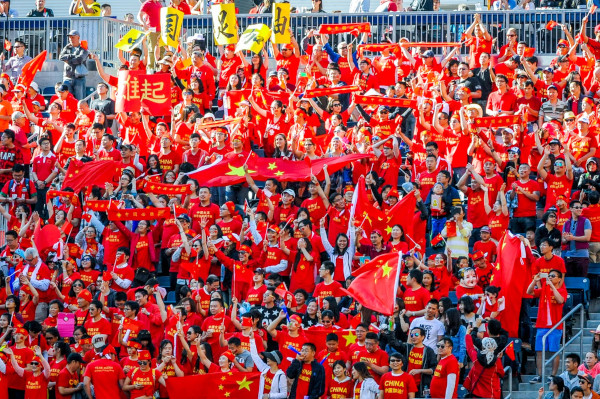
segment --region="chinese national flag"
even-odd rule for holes
[[[201,277],[204,282],[208,276],[209,269],[207,267],[203,267],[203,264],[198,263],[194,262],[181,262],[180,267],[188,272],[193,278],[197,280]]]
[[[389,211],[387,215],[387,221],[385,231],[388,239],[391,234],[391,232],[394,225],[401,225],[405,235],[412,236],[413,234],[413,220],[412,216],[415,212],[416,202],[414,191],[412,191],[395,204]]]
[[[555,21],[552,20],[548,22],[545,27],[547,31],[548,30],[551,31],[552,29],[558,25],[559,24]]]
[[[175,398],[179,397],[189,399],[246,399],[258,397],[260,378],[260,373],[256,372],[250,373],[212,373],[201,375],[197,375],[174,378],[167,379],[167,390],[170,398]],[[190,389],[190,387],[202,387],[202,389]]]
[[[18,84],[22,84],[28,88],[33,81],[37,72],[41,70],[44,63],[46,59],[47,53],[46,49],[44,51],[28,62],[24,65],[22,70],[21,75],[18,79]]]
[[[349,347],[356,342],[357,337],[354,330],[345,330],[339,329],[331,331],[332,330],[325,330],[317,327],[314,327],[303,330],[308,342],[311,342],[315,344],[317,348],[317,354],[322,350],[326,349],[326,336],[330,333],[335,333],[338,337],[339,351],[346,352]]]
[[[474,119],[474,122],[477,127],[491,127],[489,126],[498,127],[509,127],[515,124],[520,124],[521,115],[512,115],[510,116],[484,117]]]
[[[530,281],[522,276],[531,276],[530,264],[526,256],[526,249],[518,237],[508,231],[500,240],[497,251],[498,255],[491,280],[491,284],[501,288],[502,295],[505,299],[505,310],[499,314],[498,319],[502,323],[502,327],[508,331],[510,337],[518,337],[519,327],[519,318],[514,316],[520,314],[521,302],[524,293]]]
[[[306,90],[304,97],[309,98],[325,96],[329,96],[339,94],[352,93],[358,91],[360,91],[360,87],[356,86],[342,86],[344,87],[324,88]]]
[[[351,296],[367,308],[385,315],[389,315],[393,314],[394,307],[401,267],[402,254],[400,252],[381,255],[370,261],[360,268],[355,273],[356,278],[352,282],[348,288]]]
[[[515,361],[516,357],[514,349],[514,342],[513,340],[505,349],[505,354],[513,361]]]
[[[50,249],[61,239],[62,231],[58,227],[52,224],[48,224],[42,227],[40,221],[38,221],[35,226],[33,239],[36,247],[41,255],[45,251]]]
[[[358,36],[358,33],[371,33],[371,28],[370,23],[366,22],[367,23],[358,23],[336,24],[322,24],[319,29],[319,34],[332,34],[347,33],[351,33],[356,36]]]
[[[119,178],[120,172],[119,162],[111,160],[102,160],[100,161],[94,161],[86,163],[70,163],[66,176],[63,183],[63,187],[70,187],[76,192],[78,192],[86,186],[91,186],[95,185],[102,186],[108,182],[114,182],[114,180]]]
[[[191,193],[190,185],[181,185],[167,184],[155,182],[147,182],[144,185],[144,191],[148,193],[149,192],[156,194],[178,195],[179,194],[187,194]]]
[[[355,222],[358,226],[362,226],[363,231],[369,236],[372,230],[377,229],[381,230],[383,232],[385,228],[386,215],[380,210],[374,207],[367,197],[367,193],[363,175],[359,179],[359,180],[352,199],[351,217],[354,217]]]
[[[166,73],[159,73],[151,75],[143,74],[137,71],[131,71],[124,70],[118,72],[118,88],[115,106],[117,112],[139,111],[141,107],[145,107],[154,116],[162,116],[170,114],[171,110],[170,88],[171,84],[170,75]]]
[[[12,42],[11,44],[10,40],[6,39],[4,41],[4,48],[6,51],[10,51],[12,47]]]
[[[457,236],[457,229],[456,222],[452,221],[448,221],[447,223],[446,221],[446,235],[448,238]]]

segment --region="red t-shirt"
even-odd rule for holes
[[[467,188],[468,208],[472,210],[467,215],[467,221],[473,224],[473,228],[479,228],[487,224],[488,222],[483,201],[485,193],[482,189],[475,191],[470,188]]]
[[[562,317],[563,304],[559,304],[556,300],[556,298],[551,288],[545,284],[542,288],[534,290],[534,298],[540,298],[539,303],[538,317],[536,323],[536,328],[550,328],[559,321]],[[567,288],[563,285],[557,289],[558,292],[562,297],[565,301],[567,297]],[[557,329],[562,330],[562,324],[556,327]]]
[[[413,377],[407,373],[403,373],[399,375],[395,375],[392,371],[382,375],[379,386],[381,392],[382,390],[384,399],[408,399],[408,393],[417,393],[417,387]]]
[[[535,261],[532,266],[532,275],[539,273],[549,273],[550,270],[555,269],[560,271],[564,274],[566,273],[566,269],[564,260],[559,256],[553,255],[550,260],[546,260],[546,258],[542,256]]]
[[[28,348],[20,348],[12,347],[12,350],[19,366],[24,368],[30,363],[34,356],[34,352]],[[19,376],[15,373],[11,373],[13,374],[8,374],[8,387],[13,389],[24,390],[25,388],[25,379]]]
[[[404,294],[404,300],[406,311],[409,312],[421,311],[425,308],[430,299],[430,292],[426,289],[420,286],[416,291],[411,288],[407,288]]]
[[[339,282],[334,280],[331,284],[326,284],[323,282],[317,284],[313,293],[313,297],[323,299],[328,296],[340,297],[344,295],[339,291],[343,287]]]
[[[291,362],[286,358],[295,358],[297,354],[293,351],[289,349],[290,346],[294,348],[299,352],[301,349],[304,343],[309,342],[305,335],[301,334],[296,337],[291,337],[287,331],[280,331],[277,335],[274,340],[278,343],[279,347],[284,359],[283,360],[280,367],[282,370],[286,370],[289,366]]]
[[[536,216],[536,201],[531,200],[521,193],[517,191],[518,205],[519,205],[514,211],[513,215],[516,219],[516,217],[529,217]],[[540,191],[539,184],[534,180],[529,180],[523,184],[521,181],[516,181],[517,186],[521,188],[523,192],[524,191],[530,194],[537,191],[538,192]]]
[[[546,187],[546,201],[545,210],[547,210],[552,206],[556,205],[557,198],[559,195],[563,195],[569,198],[572,185],[572,180],[568,179],[566,175],[559,177],[553,174],[548,174],[545,179]]]
[[[117,363],[105,358],[101,358],[101,359],[91,362],[86,368],[84,376],[91,378],[91,382],[94,386],[96,398],[120,398],[120,393],[119,380],[125,379],[125,375],[121,366]]]
[[[371,363],[379,367],[389,366],[389,355],[382,349],[378,348],[374,353],[369,353],[366,349],[360,352],[357,357],[358,361],[366,361]],[[380,383],[381,376],[377,374],[372,370],[370,370],[371,375],[372,375],[376,382]]]
[[[312,367],[311,363],[303,363],[301,372],[298,378],[296,389],[296,398],[303,398],[308,397],[310,381],[312,374]]]
[[[174,151],[172,151],[167,154],[162,153],[162,152],[158,155],[161,168],[164,172],[174,169],[176,165],[180,165],[182,162],[181,155]]]
[[[456,399],[457,395],[459,372],[459,367],[457,359],[452,354],[440,360],[435,370],[431,381],[430,392],[432,398],[444,398],[445,396],[447,384],[447,379],[450,374],[456,374],[456,380],[454,392],[452,397]]]
[[[481,250],[484,255],[489,262],[492,262],[493,256],[497,254],[496,253],[497,245],[491,240],[486,241],[488,242],[479,241],[475,242],[474,246],[473,247],[473,252],[475,252]]]
[[[48,389],[48,379],[45,377],[43,372],[36,376],[30,371],[25,370],[24,372],[23,379],[26,381],[25,386],[25,399],[47,399]]]
[[[158,370],[150,369],[146,371],[141,371],[138,367],[132,371],[130,379],[131,379],[131,384],[135,385],[136,384],[143,385],[142,389],[136,389],[132,390],[130,398],[133,399],[144,396],[145,397],[153,397],[154,393],[158,384],[158,381],[163,374]]]
[[[67,368],[63,368],[59,373],[56,383],[55,390],[56,399],[70,399],[72,395],[66,395],[64,396],[59,393],[58,387],[69,388],[73,388],[77,386],[80,381],[80,377],[78,373],[71,373]]]
[[[421,347],[422,348],[413,347],[409,354],[408,359],[408,366],[407,371],[409,372],[414,369],[422,369],[423,365],[425,346]],[[419,385],[421,380],[421,374],[418,373],[412,376],[416,385]]]

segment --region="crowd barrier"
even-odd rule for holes
[[[292,14],[290,25],[296,37],[300,38],[310,29],[316,29],[323,23],[335,24],[344,23],[369,22],[372,27],[372,35],[369,42],[379,42],[386,30],[394,41],[398,41],[403,36],[414,42],[457,42],[473,21],[473,11],[439,11],[434,12],[372,13],[358,14],[338,13]],[[17,39],[24,40],[28,47],[28,55],[34,55],[44,50],[48,50],[48,59],[58,59],[61,50],[68,42],[67,33],[74,29],[80,32],[82,40],[86,40],[90,51],[100,55],[105,63],[119,66],[117,51],[114,47],[118,40],[132,28],[140,29],[140,25],[109,18],[91,17],[73,17],[69,18],[14,18],[0,20],[0,38],[6,38],[12,42]],[[586,14],[585,10],[538,9],[534,11],[481,11],[482,19],[491,35],[496,39],[495,44],[497,49],[505,44],[507,28],[516,28],[520,40],[527,42],[528,46],[535,48],[538,55],[550,55],[555,52],[557,41],[565,37],[560,26],[548,31],[545,25],[551,20],[568,26],[574,36],[579,32],[581,21]],[[206,38],[207,48],[211,53],[216,54],[216,46],[213,39],[213,24],[211,15],[186,16],[183,23],[182,38],[200,34]],[[272,15],[268,14],[237,15],[238,24],[241,33],[247,26],[258,23],[271,24]],[[593,27],[600,22],[600,17],[595,14],[590,16],[587,34],[593,37]],[[331,39],[332,45],[337,40],[345,39],[350,41],[354,38],[347,33],[347,38],[340,34]],[[444,49],[436,47],[435,52],[441,56]]]

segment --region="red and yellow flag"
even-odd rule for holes
[[[474,118],[474,123],[476,127],[509,127],[515,124],[520,124],[521,120],[521,115],[510,115],[508,116],[484,117],[478,118]]]
[[[412,108],[416,108],[416,100],[405,99],[397,98],[391,98],[376,96],[354,95],[354,102],[358,104],[381,105],[392,107]]]
[[[167,379],[167,390],[170,398],[184,397],[188,399],[213,399],[217,398],[230,399],[245,399],[258,397],[260,378],[260,373],[256,372],[250,373],[214,373],[173,378]],[[189,389],[194,386],[203,388],[201,389]]]
[[[343,87],[326,88],[322,88],[306,90],[304,97],[309,98],[317,97],[334,95],[339,94],[354,93],[352,92],[360,91],[360,87],[356,86],[341,86]]]
[[[359,23],[337,24],[322,24],[319,29],[318,33],[323,34],[334,34],[345,33],[349,32],[356,36],[360,33],[371,33],[371,26],[369,22]]]
[[[107,213],[108,219],[112,221],[117,220],[134,220],[138,221],[145,220],[164,219],[169,218],[171,213],[170,208],[146,208],[144,209],[109,209]]]
[[[173,195],[187,194],[191,193],[191,189],[189,185],[181,185],[167,184],[149,181],[142,180],[143,184],[144,183],[142,187],[145,192],[149,192],[160,195],[160,194]]]

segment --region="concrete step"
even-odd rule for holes
[[[595,330],[598,326],[600,324],[600,320],[594,320],[590,319],[592,320],[587,320],[584,324],[587,329],[591,330]]]
[[[531,396],[531,392],[536,392],[542,387],[542,383],[532,384],[528,383],[519,383],[518,386],[518,391],[521,392],[528,392]]]
[[[537,398],[537,395],[534,396],[532,392],[515,391],[513,390],[511,397],[511,399],[533,399]],[[504,398],[507,394],[508,396],[508,391],[505,391],[503,395]]]

